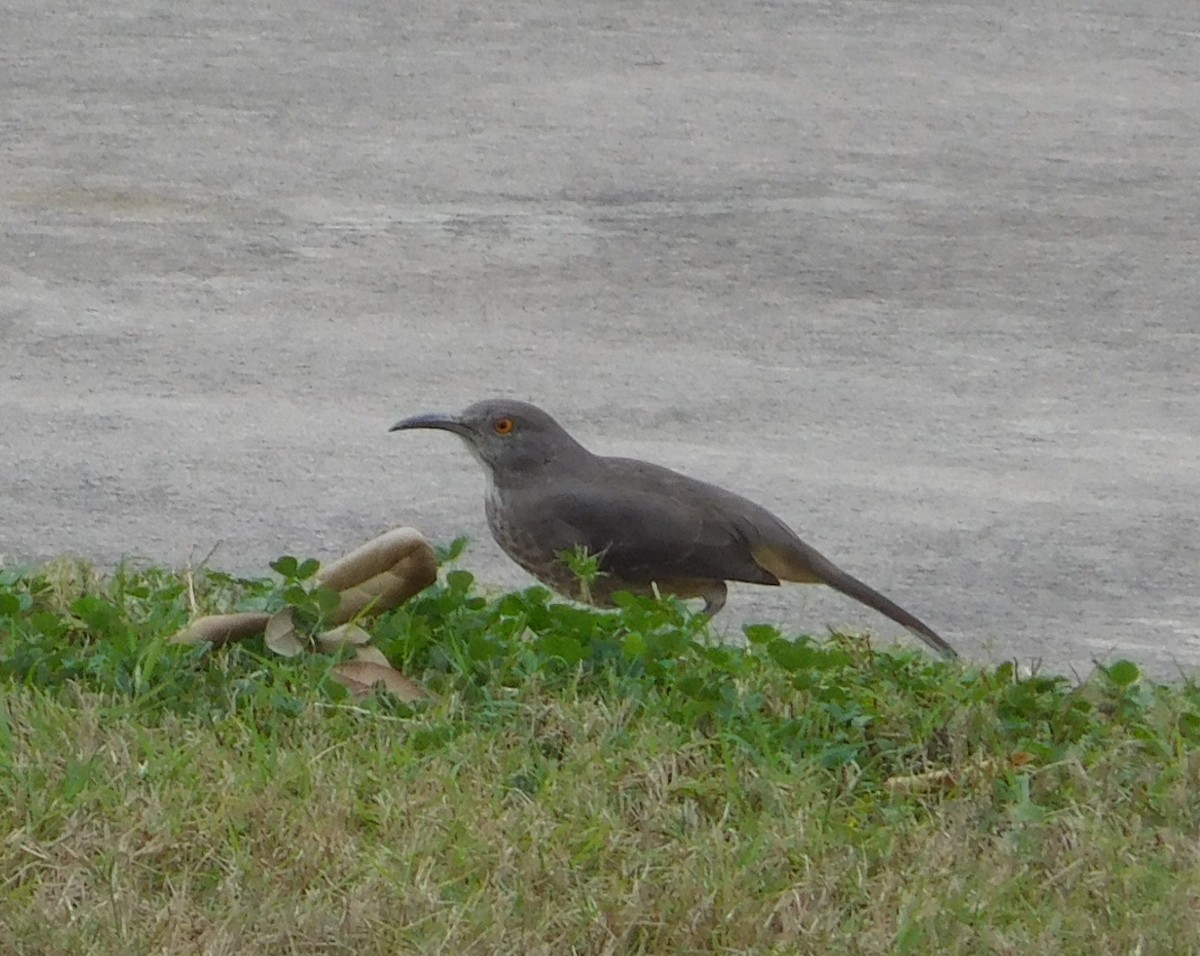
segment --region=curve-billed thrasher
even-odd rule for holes
[[[731,492],[653,464],[631,459],[595,456],[576,441],[549,414],[527,403],[497,398],[473,404],[459,415],[429,414],[403,419],[389,430],[439,428],[461,436],[490,477],[485,509],[490,529],[501,548],[524,569],[558,591],[577,600],[583,597],[578,579],[561,558],[580,545],[598,558],[602,575],[590,588],[591,603],[609,607],[614,591],[651,594],[654,587],[682,598],[703,597],[707,615],[716,614],[725,603],[728,580],[778,586],[781,581],[824,583],[893,619],[945,656],[957,656],[948,643],[916,617],[838,567],[800,539],[787,525],[763,508]]]

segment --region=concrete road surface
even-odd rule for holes
[[[926,619],[974,659],[1039,659],[1060,670],[1127,655],[1168,676],[1200,663],[1200,6],[1193,0],[844,0],[840,2],[298,2],[278,3],[0,0],[0,550],[11,561],[75,552],[107,565],[126,557],[181,565],[214,551],[212,565],[258,575],[281,552],[330,557],[391,526],[412,523],[440,542],[465,531],[477,541],[464,563],[491,585],[527,582],[486,537],[479,469],[450,435],[386,433],[396,418],[500,393],[541,403],[594,449],[652,459],[733,488],[769,506],[840,563]],[[736,586],[718,627],[734,637],[749,619],[820,633],[831,624],[902,634],[879,616],[823,589]]]

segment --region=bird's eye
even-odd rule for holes
[[[512,419],[508,417],[502,417],[494,420],[493,425],[494,431],[498,434],[503,436],[514,432],[515,425]]]

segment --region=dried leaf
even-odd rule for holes
[[[930,792],[939,789],[944,789],[953,787],[958,779],[956,770],[941,769],[917,774],[891,777],[886,780],[885,785],[890,792],[900,794],[909,794]]]
[[[384,654],[377,648],[370,645],[356,647],[355,658],[358,661],[372,663],[383,666],[390,667],[390,662]]]
[[[424,587],[436,580],[436,555],[424,536],[416,529],[404,527],[395,529],[380,535],[330,564],[318,574],[318,581],[324,586],[340,591],[356,586],[386,571],[392,570],[403,564],[408,567],[407,576],[415,580],[422,577],[425,581]]]
[[[371,641],[371,634],[356,624],[347,623],[319,634],[316,639],[317,645],[322,652],[333,653],[345,646],[361,646],[367,644]]]
[[[247,612],[202,617],[194,621],[187,627],[175,634],[171,639],[172,643],[196,644],[206,642],[219,646],[253,637],[263,633],[271,616],[261,612]]]
[[[376,576],[357,586],[342,592],[342,602],[332,619],[340,621],[352,619],[364,613],[379,614],[399,606],[429,585],[423,576],[411,577],[401,568],[399,572],[388,571]]]
[[[333,678],[348,688],[355,697],[365,697],[370,695],[377,685],[382,685],[384,689],[406,703],[427,698],[431,696],[420,684],[412,680],[390,666],[364,661],[352,661],[335,666],[332,671]]]
[[[338,624],[351,620],[367,611],[376,614],[395,608],[434,582],[437,575],[436,554],[423,536],[413,528],[397,528],[376,538],[334,562],[317,576],[322,586],[337,589],[341,594],[341,603],[331,618],[331,623]]]
[[[995,760],[983,759],[961,767],[936,769],[917,774],[891,777],[885,781],[885,787],[894,794],[907,794],[926,793],[942,789],[947,789],[979,782],[987,776],[993,776],[996,771]]]
[[[291,607],[284,607],[271,616],[265,627],[265,644],[268,649],[283,657],[294,657],[306,651],[306,645],[295,625]]]

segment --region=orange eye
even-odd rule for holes
[[[515,427],[513,420],[507,417],[497,418],[493,423],[493,427],[496,433],[503,436],[512,433]]]

